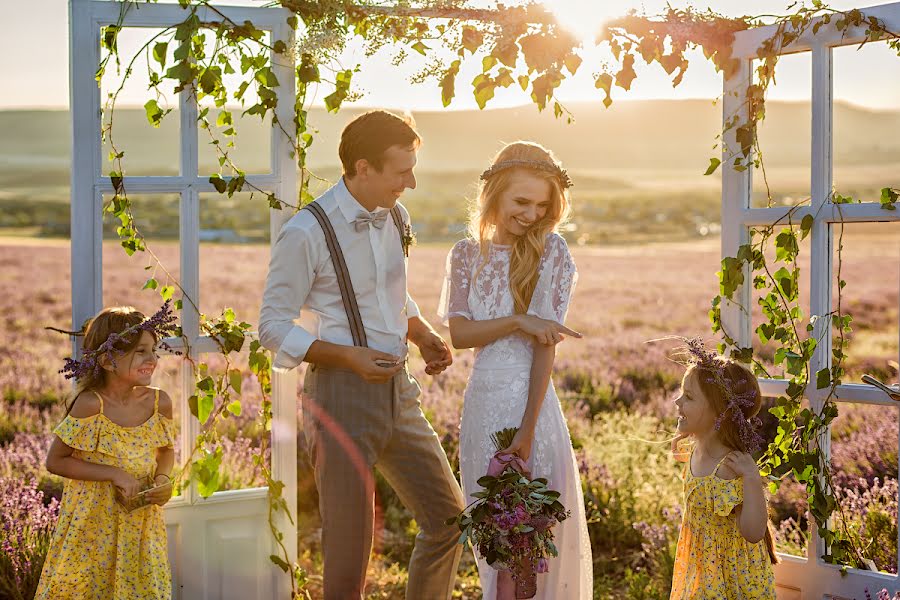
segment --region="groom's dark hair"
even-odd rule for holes
[[[422,141],[415,129],[415,124],[411,116],[401,117],[383,110],[373,110],[356,117],[343,129],[339,149],[339,154],[345,175],[352,177],[356,175],[356,162],[361,159],[366,159],[379,173],[383,167],[384,152],[395,145],[404,148],[417,148]]]

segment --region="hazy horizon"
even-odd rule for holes
[[[32,0],[27,3],[14,3],[5,14],[8,20],[7,34],[0,38],[0,56],[23,56],[22,49],[27,48],[28,59],[15,62],[5,58],[1,72],[7,81],[17,82],[0,94],[0,110],[37,108],[62,110],[68,106],[68,21],[66,0]],[[382,50],[367,59],[358,44],[351,41],[341,59],[344,65],[363,64],[362,71],[354,77],[353,89],[365,95],[357,106],[389,107],[399,110],[462,110],[476,108],[469,83],[480,68],[478,57],[465,61],[457,82],[457,96],[448,109],[442,109],[439,87],[432,79],[417,85],[409,84],[409,77],[423,67],[427,59],[413,53],[401,67],[392,66],[390,49]],[[836,100],[871,109],[900,109],[900,58],[883,43],[869,43],[857,52],[856,45],[837,49],[834,53],[834,96]],[[661,68],[636,65],[638,76],[631,91],[613,89],[615,101],[651,99],[713,99],[721,93],[722,78],[697,50],[689,54],[691,65],[681,85],[675,89]],[[585,26],[597,26],[603,21],[633,8],[653,14],[665,9],[666,0],[615,0],[599,3],[588,0],[554,0],[547,5],[584,36]],[[772,99],[801,101],[810,97],[809,53],[785,56],[779,63],[777,84],[770,89]],[[599,49],[589,48],[582,51],[585,62],[577,75],[565,81],[556,92],[564,104],[580,101],[600,102],[602,93],[594,88],[592,75],[599,65],[612,58]],[[136,69],[133,80],[119,98],[123,105],[142,106],[147,98],[146,77],[141,78],[141,69]],[[528,96],[513,85],[510,89],[499,89],[488,107],[504,108],[528,103]],[[702,4],[728,17],[747,13],[747,3],[739,0],[720,0]],[[753,13],[783,13],[788,0],[755,0]],[[138,47],[139,37],[133,30],[124,30],[118,43],[124,56]],[[851,0],[836,0],[828,4],[834,9],[845,9],[861,5]],[[31,38],[35,21],[41,22],[41,44],[35,44]],[[255,5],[247,0],[223,0],[222,5]],[[490,0],[472,0],[471,6],[491,6]]]

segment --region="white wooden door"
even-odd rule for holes
[[[864,28],[841,33],[826,25],[815,36],[806,34],[784,50],[784,54],[806,52],[811,53],[812,75],[812,113],[810,205],[795,212],[791,220],[797,225],[807,215],[812,215],[814,223],[810,236],[811,269],[809,294],[811,314],[826,315],[832,310],[833,256],[832,223],[841,222],[891,222],[900,220],[897,211],[883,210],[878,203],[842,204],[839,212],[831,202],[832,178],[833,113],[832,48],[859,44],[866,38]],[[824,551],[823,542],[812,527],[806,558],[783,556],[783,562],[775,568],[779,600],[863,599],[866,589],[874,596],[881,588],[888,588],[892,594],[900,585],[897,575],[849,569],[843,575],[839,566],[826,564],[820,558]],[[727,151],[723,159],[722,256],[736,256],[739,247],[749,241],[749,227],[770,225],[785,217],[787,208],[751,208],[752,170],[739,172],[728,166]],[[746,122],[747,108],[743,100],[752,81],[751,67],[761,43],[775,34],[775,27],[760,27],[736,34],[734,56],[742,61],[739,71],[724,83],[723,123],[737,113]],[[751,345],[750,277],[745,277],[745,283],[735,296],[737,304],[727,304],[722,310],[723,323],[741,347]],[[847,384],[837,387],[838,402],[896,406],[879,391],[866,385]],[[812,372],[831,366],[831,335],[821,327],[830,327],[831,319],[819,319],[815,336],[820,340],[813,359]],[[900,31],[900,2],[862,9],[866,15],[878,17],[893,31]],[[760,383],[764,396],[777,396],[785,392],[786,381],[763,379]],[[806,396],[813,407],[821,407],[824,397],[813,381]],[[733,128],[726,137],[726,146],[737,147]],[[830,455],[830,434],[822,446]]]
[[[113,191],[109,178],[104,176],[101,154],[101,92],[94,77],[100,60],[101,28],[119,22],[123,4],[131,5],[121,24],[126,28],[165,28],[182,22],[188,14],[179,5],[85,0],[70,0],[70,106],[72,121],[71,231],[72,307],[73,328],[77,328],[103,306],[102,198]],[[173,578],[173,599],[189,600],[268,599],[290,597],[290,578],[269,561],[270,554],[277,554],[268,525],[267,488],[217,492],[207,499],[201,498],[193,484],[166,506],[165,513]],[[200,305],[199,264],[200,193],[215,192],[207,177],[198,172],[197,104],[189,88],[179,93],[180,139],[180,171],[178,175],[126,177],[124,183],[129,193],[174,193],[180,195],[180,277],[185,293]],[[272,68],[279,80],[277,117],[288,134],[272,127],[270,173],[247,175],[247,181],[292,203],[297,196],[296,167],[292,157],[293,111],[295,86],[293,58],[272,53]],[[273,383],[272,471],[275,478],[285,483],[284,496],[292,515],[296,515],[296,376],[275,373]],[[280,8],[222,7],[218,10],[236,23],[252,22],[257,28],[269,31],[273,41],[283,40],[289,49],[293,47],[294,33],[287,23],[290,12]],[[193,358],[218,349],[212,341],[199,335],[199,311],[185,301],[180,321]],[[189,455],[200,425],[185,402],[176,407],[182,423],[181,456]],[[292,563],[296,558],[296,528],[283,518],[278,521]],[[194,376],[186,365],[182,370],[182,398],[188,398],[194,389]],[[290,211],[272,211],[270,228],[273,240]],[[206,7],[197,14],[203,23],[221,20]],[[177,349],[181,340],[170,340]]]

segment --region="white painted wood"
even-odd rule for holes
[[[814,45],[820,44],[833,47],[859,44],[866,39],[865,27],[848,29],[843,35],[833,26],[833,20],[831,25],[824,26],[813,36],[811,27],[806,33],[793,43],[782,49],[781,54],[789,54],[811,50]],[[756,58],[758,50],[761,44],[776,34],[777,26],[767,26],[736,32],[733,55],[740,58]],[[866,15],[875,17],[883,21],[890,31],[900,31],[900,3],[891,3],[859,9]],[[796,30],[789,26],[788,31]]]
[[[291,13],[285,9],[273,9],[257,7],[216,6],[198,8],[197,15],[203,23],[220,22],[225,17],[236,23],[241,24],[246,20],[251,21],[257,28],[269,30],[284,23],[286,19]],[[161,28],[173,26],[184,20],[189,12],[176,3],[133,4],[129,2],[123,26]],[[74,0],[90,4],[97,23],[110,24],[118,22],[120,15],[120,4],[102,0]]]
[[[95,79],[99,56],[100,28],[93,23],[90,5],[76,0],[69,2],[69,22],[70,106],[73,115],[78,115],[72,121],[71,184],[71,214],[72,330],[79,330],[83,323],[102,308],[102,197],[93,184],[95,177],[99,175],[101,150],[100,91]],[[73,339],[73,356],[79,355],[81,337]]]
[[[267,488],[258,488],[219,492],[204,500],[192,484],[167,505],[165,513],[173,578],[173,599],[288,598],[291,581],[269,561],[269,554],[278,553],[268,527]],[[101,28],[118,22],[123,4],[108,1],[70,0],[70,82],[73,128],[72,211],[72,277],[73,323],[75,327],[102,307],[102,194],[113,192],[109,179],[101,172],[100,119],[100,92],[94,77],[100,58],[99,44]],[[181,324],[189,345],[189,358],[196,359],[206,353],[219,351],[215,341],[199,332],[199,253],[200,193],[216,191],[207,178],[198,175],[197,100],[188,88],[179,94],[180,142],[179,176],[126,177],[124,183],[129,193],[178,193],[180,197],[180,280],[185,292]],[[274,477],[285,482],[284,495],[292,514],[296,518],[296,375],[273,375],[273,430],[272,465]],[[296,171],[290,143],[281,129],[272,128],[272,174],[248,175],[246,182],[293,202],[296,198]],[[293,47],[293,32],[285,23],[291,13],[285,9],[224,7],[220,12],[238,24],[248,20]],[[124,19],[124,26],[166,28],[183,21],[187,12],[176,4],[129,4]],[[282,86],[276,89],[279,99],[279,115],[289,135],[293,135],[294,66],[292,57],[280,57],[273,67]],[[185,401],[179,408],[183,430],[181,438],[182,456],[188,456],[200,427]],[[278,523],[290,560],[297,559],[296,526],[283,517]],[[182,389],[185,399],[194,389],[194,375],[186,364],[182,369]],[[204,23],[223,18],[214,7],[203,7],[198,13]],[[271,230],[277,232],[290,211],[273,211]],[[170,340],[173,350],[187,351],[181,338]]]
[[[831,27],[823,27],[817,36],[806,35],[784,50],[784,54],[802,51],[812,51],[812,116],[810,205],[793,210],[785,207],[751,208],[743,201],[749,181],[745,181],[723,164],[722,256],[733,256],[741,240],[740,235],[749,227],[780,223],[798,225],[808,214],[814,217],[810,241],[811,270],[809,296],[811,314],[827,315],[832,309],[834,222],[892,222],[900,220],[897,211],[884,211],[878,202],[837,206],[831,203],[833,130],[832,47],[861,43],[865,31],[852,31],[843,37]],[[894,591],[900,583],[897,575],[848,569],[826,564],[820,558],[825,548],[813,530],[806,557],[787,557],[775,568],[779,599],[862,598],[866,588],[873,594],[884,587]],[[900,408],[900,404],[869,385],[845,384],[835,389],[835,398],[840,402],[879,405],[887,410]],[[734,55],[745,60],[755,57],[760,44],[775,33],[775,27],[762,27],[736,34]],[[820,341],[810,365],[813,372],[831,366],[830,318],[818,322],[814,333]],[[734,112],[733,106],[743,98],[751,79],[744,72],[725,82],[725,122]],[[900,2],[862,10],[864,14],[880,17],[891,29],[900,30]],[[750,312],[728,308],[729,325],[742,334],[750,328]],[[787,381],[774,379],[760,379],[760,386],[765,396],[777,396],[785,393]],[[806,393],[813,409],[820,411],[827,392],[817,390],[813,381]],[[820,438],[821,448],[830,456],[830,430]]]
[[[285,483],[282,495],[286,502],[289,515],[280,512],[275,519],[276,525],[284,534],[288,562],[292,564],[297,558],[297,382],[297,369],[285,373],[273,371],[272,390],[273,411],[271,460],[273,477]],[[289,85],[289,90],[279,89],[279,100],[273,121],[270,156],[272,173],[279,182],[274,189],[277,198],[289,205],[299,205],[297,186],[297,168],[293,142],[296,138],[296,127],[294,122],[295,68],[293,53],[282,55],[272,52],[270,56],[276,78],[284,86]],[[282,12],[281,22],[272,29],[272,45],[277,40],[283,41],[288,49],[295,46],[294,30],[286,24],[286,18]],[[277,226],[279,231],[283,221],[294,212],[285,208],[281,210],[270,209],[270,237],[272,246],[278,238],[272,231]],[[280,576],[275,582],[278,598],[290,598],[291,586],[287,576]],[[275,546],[270,552],[280,555],[279,549]]]
[[[806,394],[813,412],[820,415],[827,395],[827,390],[817,390],[815,372],[831,367],[831,320],[825,316],[832,311],[832,260],[831,225],[821,219],[815,219],[810,234],[810,248],[811,258],[809,299],[811,314],[826,317],[817,320],[813,334],[819,341],[810,363],[812,375]],[[830,47],[819,44],[814,47],[812,55],[811,204],[812,211],[816,211],[830,201],[832,178],[832,124],[833,120],[832,75],[832,56]],[[811,527],[807,559],[815,561],[825,553],[826,549],[815,528]],[[831,433],[829,428],[819,436],[818,444],[825,456],[831,457]]]
[[[841,222],[850,223],[873,222],[893,222],[900,221],[900,211],[884,210],[879,203],[870,202],[855,204],[825,204],[818,213],[808,206],[801,206],[792,211],[789,207],[757,208],[744,211],[740,218],[743,225],[747,227],[762,226],[777,224],[788,225],[788,220],[795,225],[799,225],[804,216],[811,214],[824,221],[831,223]]]
[[[732,127],[723,137],[722,178],[722,222],[721,245],[722,256],[736,256],[739,248],[749,242],[749,229],[742,223],[742,216],[749,209],[752,189],[752,175],[750,169],[739,171],[733,167],[733,158],[739,145],[736,140],[736,128]],[[750,327],[751,275],[749,265],[744,270],[744,284],[735,292],[733,301],[724,300],[721,309],[722,326],[741,348],[750,345]],[[745,89],[750,76],[750,60],[742,60],[739,67],[732,77],[725,81],[723,100],[723,124],[737,115],[743,123],[749,117],[745,100]]]
[[[123,183],[129,192],[138,193],[178,193],[186,187],[191,186],[199,193],[209,193],[216,192],[215,188],[209,181],[209,177],[197,176],[192,177],[186,176],[127,176],[123,179]],[[246,174],[245,179],[247,186],[251,185],[264,190],[275,189],[279,183],[278,179],[272,175],[260,174]],[[93,183],[99,190],[105,193],[111,193],[113,189],[108,178],[99,178]],[[231,176],[223,176],[222,179],[227,182],[231,180]]]

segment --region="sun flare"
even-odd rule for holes
[[[599,0],[544,0],[544,5],[559,20],[560,24],[571,32],[579,40],[586,45],[592,45],[604,22],[625,13],[626,9],[622,7],[616,7],[616,3]]]

